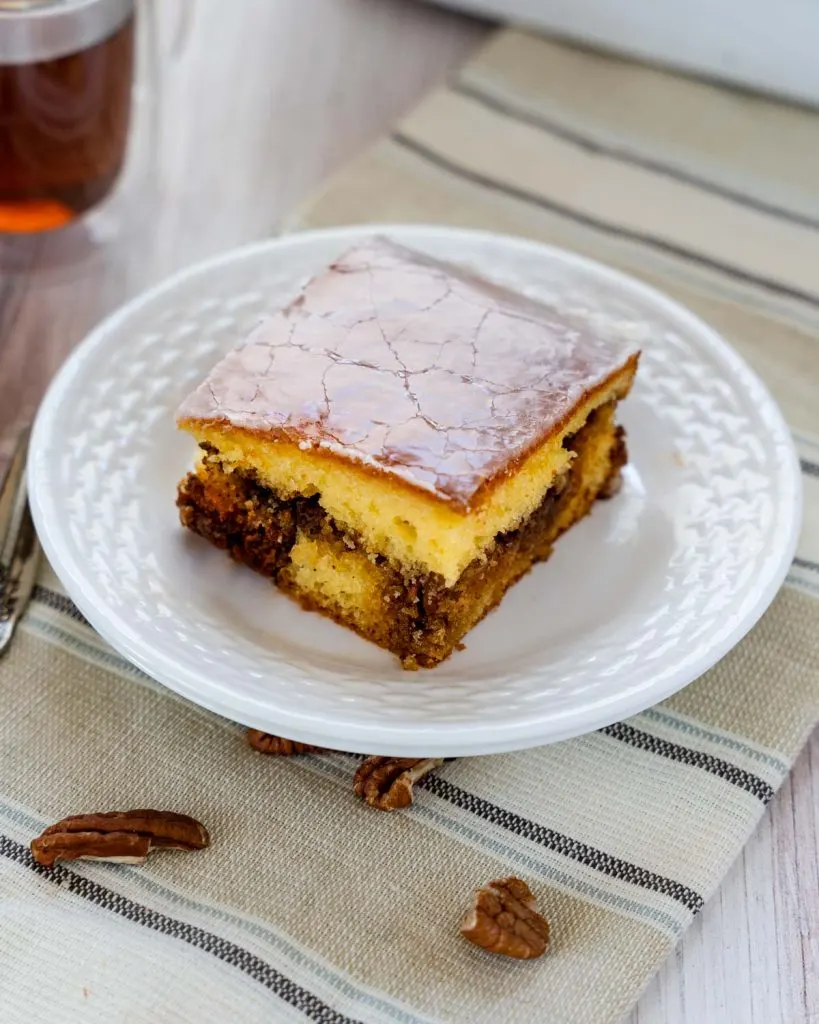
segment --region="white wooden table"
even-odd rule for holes
[[[30,419],[53,369],[96,319],[133,293],[187,262],[275,232],[285,214],[335,168],[381,134],[477,45],[489,29],[481,23],[406,0],[195,0],[160,0],[167,45],[182,5],[187,5],[189,31],[173,65],[166,69],[160,161],[162,187],[158,208],[152,212],[150,247],[117,249],[90,284],[53,286],[45,294],[28,280],[0,281],[0,380],[17,382],[4,390],[0,414],[0,464],[15,430]],[[819,1021],[819,737],[815,735],[753,838],[719,890],[645,994],[628,1024],[801,1024]]]

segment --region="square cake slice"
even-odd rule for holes
[[[615,408],[631,387],[640,353],[572,325],[550,309],[461,269],[377,238],[352,248],[312,279],[292,302],[259,324],[246,340],[226,356],[180,407],[177,423],[198,441],[202,453],[197,468],[179,485],[178,504],[183,524],[268,578],[308,609],[319,611],[396,654],[406,668],[432,667],[449,656],[465,635],[535,563],[548,558],[556,538],[615,490],[626,455],[623,430],[616,424]]]

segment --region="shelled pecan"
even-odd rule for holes
[[[461,927],[461,934],[471,942],[488,951],[519,959],[530,959],[539,957],[545,952],[549,941],[549,924],[535,909],[535,898],[524,881],[513,876],[505,879],[492,881],[476,891],[473,906],[467,915]]]
[[[191,851],[206,848],[209,844],[209,836],[205,827],[193,818],[175,812],[140,809],[128,811],[78,815],[66,818],[49,827],[31,843],[32,856],[37,863],[49,867],[62,860],[88,859],[137,864],[144,863],[150,851],[156,848],[171,848]]]
[[[316,753],[320,752],[321,748],[308,744],[273,735],[256,729],[249,729],[247,733],[247,739],[250,746],[254,749],[264,754],[280,756],[287,756]]]
[[[371,806],[383,811],[390,811],[407,807],[413,803],[413,785],[431,771],[444,763],[444,758],[397,758],[374,756],[366,759],[359,767],[355,774],[354,783],[354,792]]]

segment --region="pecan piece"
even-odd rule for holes
[[[73,832],[71,833],[43,835],[32,841],[31,850],[34,860],[42,866],[50,867],[59,861],[75,859],[103,860],[115,863],[144,864],[151,849],[151,842],[149,838],[136,833],[118,832],[103,833],[97,832]]]
[[[247,741],[252,748],[262,753],[270,755],[285,756],[308,754],[320,752],[322,748],[281,737],[254,729],[249,729],[247,733]]]
[[[513,876],[505,879],[492,881],[475,893],[474,905],[467,915],[461,927],[461,934],[471,942],[488,951],[519,959],[530,959],[539,957],[546,951],[549,939],[549,924],[535,909],[535,898],[524,881]]]
[[[90,859],[139,864],[144,863],[152,848],[172,848],[186,850],[197,850],[209,846],[209,835],[204,826],[191,817],[173,812],[140,809],[128,811],[78,815],[66,818],[49,827],[31,843],[31,853],[38,864],[49,867],[62,860]]]
[[[354,787],[355,794],[366,801],[369,805],[383,811],[390,811],[406,807],[413,803],[413,784],[430,772],[444,763],[444,758],[397,758],[374,756],[368,758],[360,765],[355,774]]]

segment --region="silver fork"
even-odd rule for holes
[[[40,556],[40,548],[29,509],[25,474],[29,432],[25,431],[18,442],[0,491],[0,657],[8,649],[18,622],[27,606],[35,584]]]

